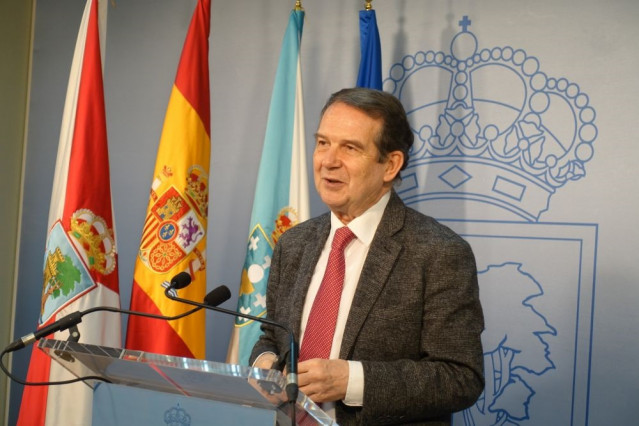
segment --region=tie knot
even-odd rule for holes
[[[355,238],[355,235],[348,227],[344,226],[336,230],[332,244],[332,249],[336,249],[342,251],[348,244],[351,241]]]

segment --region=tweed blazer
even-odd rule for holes
[[[483,389],[483,357],[480,336],[483,329],[483,316],[479,299],[475,259],[470,246],[451,230],[433,219],[405,206],[393,190],[390,199],[372,242],[360,276],[347,321],[340,351],[340,359],[362,361],[364,372],[364,398],[362,407],[348,407],[339,400],[336,405],[337,422],[341,425],[408,424],[439,425],[450,424],[451,413],[473,405]],[[305,298],[316,264],[330,232],[330,214],[328,213],[293,227],[282,235],[274,250],[267,292],[267,312],[270,319],[289,325],[299,340],[300,325]],[[264,334],[254,347],[251,360],[267,350],[283,355],[288,347],[288,336],[279,329],[264,325]]]

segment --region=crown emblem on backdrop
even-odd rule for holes
[[[177,406],[172,407],[165,411],[164,416],[164,421],[167,426],[191,426],[191,416],[187,412],[187,411],[180,407],[180,405],[178,402]]]
[[[551,196],[569,181],[579,180],[586,175],[585,164],[593,157],[597,128],[595,124],[595,111],[589,104],[589,97],[574,83],[564,78],[551,77],[541,70],[539,60],[520,49],[505,47],[481,48],[475,35],[468,30],[471,22],[466,15],[458,24],[463,29],[452,38],[449,53],[441,51],[420,51],[391,66],[388,77],[384,80],[384,90],[397,96],[403,103],[416,137],[407,169],[403,173],[403,182],[399,190],[406,202],[446,198],[472,200],[492,204],[508,210],[530,221],[538,220],[541,214],[548,209]],[[428,165],[426,182],[419,182],[417,168]]]

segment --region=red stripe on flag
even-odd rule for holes
[[[48,386],[25,386],[22,396],[22,405],[26,408],[20,410],[17,425],[34,426],[40,426],[45,424],[46,410],[46,406],[48,395]],[[49,381],[51,358],[34,345],[32,349],[29,368],[26,381],[31,382],[45,382]]]
[[[167,353],[167,348],[171,348],[171,355],[192,358],[196,358],[186,345],[182,338],[177,334],[167,321],[131,315],[128,320],[126,343],[125,348],[135,350],[141,350],[154,353],[163,354]],[[147,313],[158,315],[162,315],[156,305],[140,287],[134,280],[132,291],[131,304],[136,310]]]
[[[113,220],[110,199],[111,195],[104,96],[98,22],[97,0],[93,3],[88,26],[77,104],[77,111],[70,157],[65,202],[62,219],[63,226],[68,232],[71,228],[70,218],[80,206],[89,209],[96,215],[104,219],[108,226],[112,226]],[[103,284],[115,292],[119,293],[117,269],[113,274],[102,275],[92,268],[90,272],[95,281]]]
[[[175,81],[175,85],[199,115],[207,133],[210,138],[210,100],[208,57],[209,46],[208,39],[210,31],[210,0],[200,0],[197,5],[189,27],[198,31],[189,31],[186,38]],[[193,79],[193,75],[198,75],[197,79]]]

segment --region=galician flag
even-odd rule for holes
[[[68,85],[58,148],[48,222],[48,233],[44,258],[42,293],[38,326],[45,326],[70,313],[98,306],[120,307],[116,242],[112,210],[100,39],[105,39],[99,28],[106,29],[106,0],[99,7],[98,0],[87,0],[76,44]],[[48,425],[91,425],[92,407],[92,389],[82,382],[68,385],[25,387],[17,425],[31,426]],[[78,326],[80,342],[115,347],[121,347],[120,318],[116,313],[95,312],[86,316]],[[28,382],[41,382],[74,379],[72,375],[34,346],[27,376]],[[66,330],[49,337],[66,340],[69,334]]]
[[[180,291],[180,296],[191,300],[202,301],[206,293],[206,261],[205,256],[209,182],[210,146],[210,110],[209,65],[210,0],[199,0],[189,27],[168,105],[159,145],[139,251],[136,260],[130,307],[133,310],[168,316],[174,316],[190,310],[190,306],[165,298],[163,284],[180,272],[186,271],[192,276],[192,284]],[[126,340],[126,348],[163,354],[195,358],[205,358],[205,323],[204,310],[175,321],[164,321],[136,316],[129,316]]]
[[[241,284],[238,303],[238,311],[260,317],[267,315],[266,299],[266,288],[270,269],[270,262],[274,247],[281,234],[294,225],[309,218],[308,183],[304,134],[304,122],[300,54],[300,48],[305,12],[299,7],[291,12],[283,42],[271,100],[251,219],[246,257],[241,276]],[[250,353],[261,332],[259,323],[237,317],[227,357],[227,362],[247,365]]]
[[[381,46],[377,23],[375,10],[369,8],[370,2],[366,9],[359,12],[360,34],[360,43],[361,57],[357,83],[357,87],[363,87],[382,90],[381,63]]]

